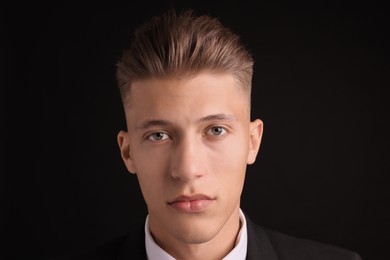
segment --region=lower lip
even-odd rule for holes
[[[210,206],[213,201],[214,200],[193,200],[191,201],[180,201],[169,204],[171,206],[177,210],[182,212],[189,213],[194,213],[201,212],[205,210]]]

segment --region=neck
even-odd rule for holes
[[[150,230],[154,240],[159,246],[176,259],[182,259],[184,260],[189,259],[193,260],[202,259],[221,259],[228,254],[235,247],[236,239],[240,229],[239,208],[237,208],[229,217],[227,220],[218,231],[202,241],[196,241],[191,237],[182,236],[178,237],[160,228],[154,222],[152,216],[150,219]]]

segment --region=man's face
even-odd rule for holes
[[[128,132],[121,131],[118,136],[122,156],[129,171],[136,174],[149,212],[150,228],[156,240],[175,240],[187,243],[205,243],[219,234],[229,232],[238,221],[239,217],[240,198],[245,178],[246,164],[254,162],[260,143],[263,125],[259,119],[250,123],[248,98],[236,83],[233,77],[228,74],[213,75],[201,74],[193,78],[180,80],[167,80],[157,79],[134,82],[131,87],[131,104],[125,109]]]

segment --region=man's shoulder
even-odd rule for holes
[[[349,250],[332,245],[312,240],[295,237],[266,227],[261,227],[247,219],[248,237],[248,244],[247,259],[284,260],[361,260],[359,255]],[[52,260],[90,260],[88,259],[99,260],[130,259],[144,259],[146,256],[144,241],[144,230],[135,230],[111,240],[99,246],[86,250],[51,259]]]
[[[135,229],[122,235],[112,239],[108,241],[97,246],[95,246],[85,250],[81,250],[70,253],[52,258],[49,260],[105,260],[128,259],[135,259],[133,258],[127,258],[130,256],[139,256],[139,259],[143,259],[146,254],[145,252],[143,231],[140,227],[140,229]]]
[[[109,240],[109,241],[97,246],[88,249],[75,251],[71,253],[62,255],[51,259],[52,260],[73,260],[92,259],[101,260],[116,259],[128,236],[128,234],[116,238]]]
[[[276,254],[278,260],[303,260],[301,259],[309,260],[313,259],[318,260],[361,260],[360,256],[356,253],[351,251],[344,248],[321,242],[297,237],[293,236],[265,227],[260,227],[255,224],[255,229],[257,233],[264,232]]]

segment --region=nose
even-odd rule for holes
[[[195,138],[187,138],[182,139],[176,143],[175,151],[173,152],[171,174],[173,179],[189,182],[200,177],[204,175],[204,168],[205,161],[201,158],[204,156],[204,152],[203,148],[202,141]]]

